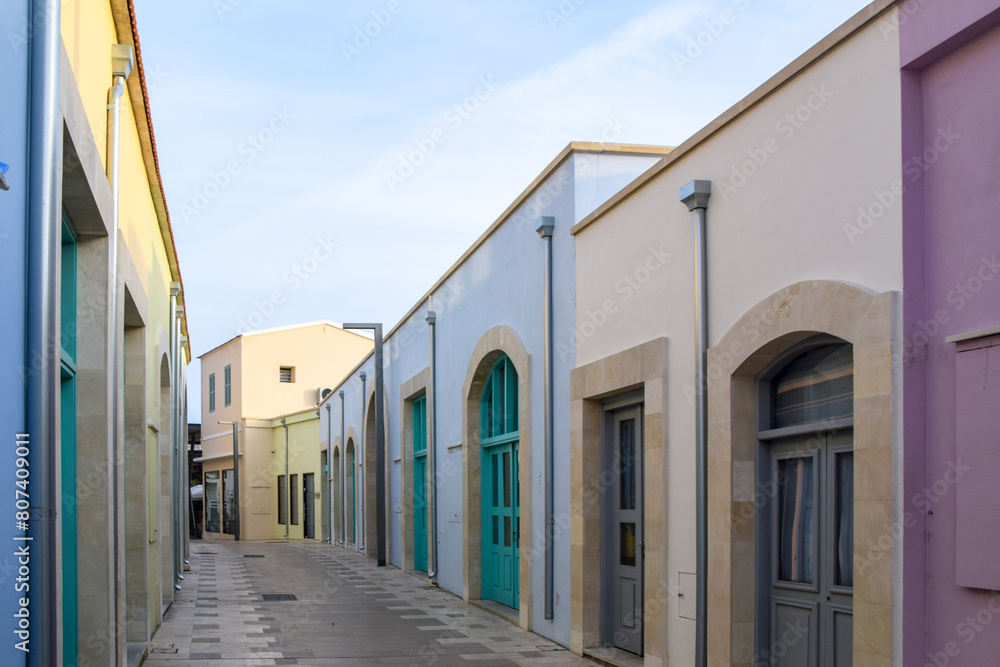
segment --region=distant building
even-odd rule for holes
[[[372,339],[328,321],[243,333],[201,356],[202,424],[202,455],[195,460],[202,465],[204,492],[203,537],[207,539],[233,539],[236,529],[232,425],[218,422],[237,422],[239,446],[239,490],[240,540],[284,538],[287,524],[289,538],[319,539],[322,534],[322,520],[326,485],[320,484],[326,462],[319,446],[318,416],[315,409],[331,386],[337,384],[373,347]],[[288,472],[286,476],[284,420],[289,432]]]

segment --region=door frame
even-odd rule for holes
[[[757,622],[754,629],[754,661],[764,654],[771,665],[770,653],[778,643],[777,629],[773,627],[775,600],[773,591],[777,582],[776,535],[772,511],[777,492],[775,448],[799,447],[782,458],[792,458],[794,452],[805,454],[813,452],[816,465],[813,475],[818,505],[815,514],[817,525],[813,548],[818,557],[814,567],[815,581],[810,585],[784,585],[790,590],[813,592],[817,595],[816,614],[809,630],[817,632],[810,651],[817,665],[826,665],[829,643],[827,618],[833,608],[844,610],[837,602],[822,602],[825,560],[829,544],[826,522],[829,512],[830,455],[837,451],[855,451],[853,402],[850,417],[772,429],[770,422],[773,405],[771,382],[794,359],[810,350],[829,344],[846,344],[851,346],[854,359],[852,370],[855,384],[857,376],[856,349],[850,342],[828,334],[816,334],[789,346],[771,360],[756,377],[756,443],[755,486],[764,490],[764,502],[755,515],[754,570],[754,605]],[[841,595],[849,590],[853,599],[853,590],[834,586]],[[840,442],[845,436],[850,440],[849,448]]]
[[[640,487],[636,496],[640,510],[636,536],[640,578],[638,589],[640,598],[637,606],[640,611],[639,617],[641,622],[639,656],[644,656],[645,640],[645,547],[646,531],[645,510],[646,502],[644,409],[644,391],[628,392],[602,400],[601,449],[601,472],[612,470],[615,457],[613,452],[615,415],[619,413],[635,411],[637,416],[636,432]],[[602,646],[614,646],[615,618],[614,590],[615,564],[610,556],[617,551],[615,547],[615,532],[612,519],[615,515],[613,490],[618,486],[614,483],[602,486],[601,509],[601,604],[600,630]]]

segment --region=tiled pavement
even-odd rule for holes
[[[153,639],[144,665],[159,667],[263,665],[422,665],[482,667],[593,665],[542,637],[523,631],[506,621],[392,567],[378,568],[365,556],[310,542],[194,542],[191,546],[191,571]],[[291,594],[298,599],[273,601],[266,596]]]

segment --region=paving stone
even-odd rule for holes
[[[521,630],[507,621],[394,568],[378,568],[364,555],[310,542],[196,542],[191,545],[191,570],[151,644],[177,648],[175,655],[151,652],[144,663],[155,667],[233,667],[244,665],[351,665],[362,667],[369,665],[511,667],[529,665],[593,665],[548,640]],[[293,594],[297,599],[260,605],[263,593]],[[243,558],[246,553],[262,554],[265,558]],[[216,623],[195,623],[211,617]]]

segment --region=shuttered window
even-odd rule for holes
[[[294,383],[294,367],[280,367],[279,372],[279,379],[281,383]]]

